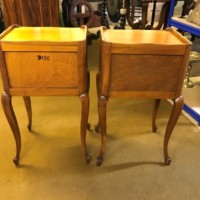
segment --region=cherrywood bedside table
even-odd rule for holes
[[[174,29],[170,28],[166,30],[108,30],[102,26],[101,28],[100,58],[99,71],[96,79],[97,83],[98,99],[99,122],[96,128],[96,132],[100,131],[102,135],[100,153],[97,159],[97,165],[101,165],[105,149],[107,127],[106,122],[106,108],[109,98],[117,98],[121,97],[134,98],[148,98],[155,99],[155,104],[153,113],[152,126],[153,132],[156,132],[156,117],[159,105],[161,99],[173,99],[173,108],[167,126],[164,139],[164,156],[165,164],[169,165],[171,160],[168,155],[168,145],[169,139],[176,123],[182,110],[183,102],[183,98],[181,94],[184,77],[189,58],[191,47],[191,43]]]
[[[86,130],[88,126],[89,100],[88,94],[89,90],[89,73],[87,69],[86,52],[86,38],[87,30],[86,26],[79,28],[66,28],[44,27],[21,27],[14,24],[1,34],[0,39],[1,44],[0,59],[0,67],[3,81],[4,91],[2,95],[2,102],[4,111],[14,136],[16,144],[16,156],[13,161],[17,166],[19,163],[21,148],[21,138],[17,120],[12,105],[12,96],[23,96],[29,120],[28,129],[31,130],[32,118],[32,114],[30,96],[59,96],[63,95],[70,96],[79,96],[81,101],[81,125],[80,123],[81,140],[84,151],[86,161],[89,162],[90,158],[87,152],[86,145]]]

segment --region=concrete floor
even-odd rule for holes
[[[170,166],[163,166],[163,152],[162,148],[165,129],[171,108],[171,105],[166,101],[162,101],[157,122],[158,126],[158,130],[156,134],[151,132],[151,116],[153,101],[146,99],[111,99],[108,104],[108,138],[105,159],[103,164],[100,168],[95,165],[95,161],[98,154],[100,142],[100,136],[92,131],[88,132],[87,137],[87,142],[90,154],[93,159],[90,164],[85,164],[80,143],[79,125],[80,117],[80,102],[78,97],[32,97],[33,117],[33,132],[29,133],[26,127],[27,119],[22,97],[13,97],[13,103],[21,132],[22,142],[21,166],[17,168],[13,165],[12,160],[15,154],[15,148],[14,139],[1,107],[0,108],[0,199],[5,200],[180,200],[196,200],[200,199],[200,175],[199,171],[200,167],[200,133],[199,128],[192,123],[183,115],[181,115],[172,135],[169,145],[169,153],[172,158],[172,162]],[[88,48],[89,64],[89,68],[91,75],[91,84],[90,97],[91,103],[89,120],[93,128],[97,121],[97,104],[95,80],[95,75],[97,71],[98,59],[98,42]]]

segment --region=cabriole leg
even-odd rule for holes
[[[152,116],[152,131],[155,132],[157,131],[156,119],[159,107],[161,99],[156,99],[154,103],[154,106]]]
[[[31,101],[30,96],[23,96],[24,101],[28,117],[28,123],[27,127],[29,131],[31,131],[32,125],[32,112]]]
[[[87,72],[87,94],[89,94],[90,88],[90,74],[88,70]],[[87,130],[90,130],[91,128],[90,122],[89,124],[87,121]],[[88,112],[89,112],[89,111],[88,110]]]
[[[104,151],[105,151],[106,137],[107,128],[106,121],[106,111],[107,103],[108,101],[106,97],[102,96],[101,96],[98,101],[98,105],[99,121],[101,133],[101,142],[100,153],[98,157],[97,156],[97,160],[96,162],[97,166],[100,166],[101,165],[103,161]]]
[[[181,113],[184,101],[183,102],[183,98],[181,95],[180,97],[174,100],[174,103],[171,113],[166,129],[164,139],[164,155],[165,165],[169,165],[171,161],[171,159],[168,155],[168,143],[173,130],[178,119]]]
[[[100,92],[99,79],[99,73],[97,73],[96,78],[96,88],[98,100],[100,97]],[[100,133],[101,131],[100,126],[100,122],[98,118],[98,122],[96,126],[95,127],[95,131],[96,133]]]
[[[84,152],[86,162],[89,163],[91,161],[91,157],[88,154],[86,144],[86,133],[88,126],[89,107],[89,99],[88,94],[85,93],[85,94],[80,95],[81,105],[81,122],[80,129],[81,137],[81,141]]]
[[[12,102],[12,97],[4,92],[3,92],[1,100],[2,100],[2,104],[5,115],[12,131],[15,139],[16,145],[16,156],[13,160],[14,164],[17,165],[19,164],[19,161],[21,149],[21,138],[19,129],[15,114],[13,109]]]

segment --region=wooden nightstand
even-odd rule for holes
[[[82,108],[81,113],[81,140],[85,155],[86,162],[90,162],[90,157],[88,156],[85,142],[86,132],[88,125],[89,101],[88,93],[89,91],[89,73],[87,69],[86,54],[86,39],[87,29],[85,26],[80,28],[31,27],[20,27],[14,24],[1,34],[0,38],[1,42],[0,65],[2,75],[4,90],[2,97],[2,102],[4,111],[13,133],[16,143],[16,156],[13,161],[18,166],[20,156],[21,146],[20,132],[13,108],[12,103],[12,96],[23,96],[25,103],[29,119],[28,129],[31,130],[32,117],[30,96],[46,96],[50,95],[57,96],[63,95],[70,96],[79,96],[81,101]]]
[[[170,118],[168,122],[164,139],[164,156],[165,164],[169,165],[171,161],[169,157],[167,148],[170,136],[182,110],[183,103],[183,99],[181,95],[182,87],[186,69],[188,63],[191,47],[191,43],[174,29],[170,28],[166,30],[108,30],[102,27],[101,30],[101,40],[100,61],[99,72],[97,75],[98,101],[99,117],[99,122],[96,128],[96,131],[101,131],[102,139],[100,154],[97,160],[97,165],[101,165],[103,159],[106,137],[106,108],[109,98],[123,97],[132,98],[147,98],[156,99],[153,114],[152,125],[153,133],[157,129],[155,121],[159,105],[161,99],[172,99],[174,103]]]

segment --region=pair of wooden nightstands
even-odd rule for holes
[[[90,157],[87,152],[86,143],[86,131],[88,127],[89,99],[89,73],[87,69],[86,52],[86,40],[87,28],[63,28],[41,27],[25,27],[13,26],[3,32],[0,38],[1,44],[0,64],[4,89],[2,96],[2,101],[5,114],[15,137],[16,145],[16,156],[13,162],[18,165],[20,156],[21,146],[20,132],[13,108],[12,103],[12,96],[23,96],[29,118],[28,128],[31,130],[31,120],[32,122],[30,96],[69,95],[80,96],[82,106],[81,115],[81,140],[86,161],[90,162]],[[191,43],[172,28],[162,31],[148,30],[108,30],[101,26],[100,55],[99,71],[97,75],[98,108],[99,114],[99,122],[96,127],[96,131],[100,131],[102,135],[102,142],[100,150],[100,154],[97,159],[97,165],[101,165],[103,159],[106,137],[106,106],[109,98],[115,97],[142,98],[151,98],[156,100],[153,116],[152,126],[153,132],[157,130],[155,120],[159,105],[161,99],[172,99],[174,103],[171,115],[166,130],[164,141],[164,154],[165,164],[170,164],[167,148],[170,136],[182,109],[183,99],[181,95],[182,85],[191,47]]]

